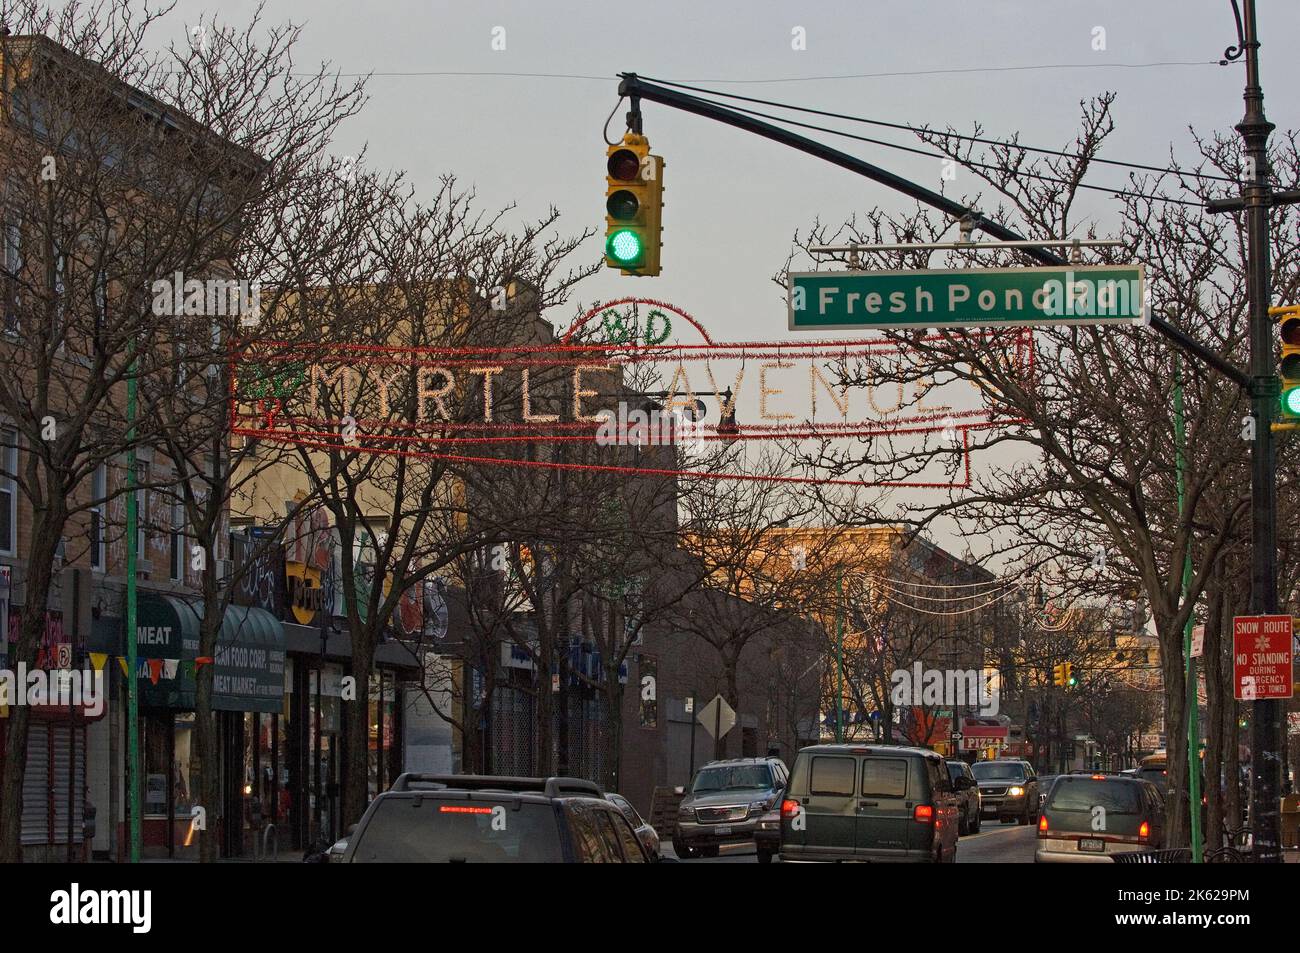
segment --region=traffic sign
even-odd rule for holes
[[[1290,616],[1271,615],[1233,617],[1234,697],[1239,700],[1250,701],[1273,699],[1288,699],[1293,697],[1292,669],[1293,655],[1293,622]]]
[[[1202,657],[1204,653],[1204,642],[1205,626],[1201,624],[1193,626],[1191,637],[1191,657],[1196,658]]]
[[[716,696],[701,709],[697,718],[709,734],[716,739],[726,735],[734,726],[736,722],[736,714],[734,710],[720,694]]]
[[[1140,323],[1143,318],[1144,274],[1142,265],[1079,265],[1052,267],[986,269],[792,273],[788,277],[789,329],[796,330],[908,329],[913,328],[1122,324]]]

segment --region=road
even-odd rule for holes
[[[959,840],[957,863],[1032,863],[1037,837],[1036,829],[1033,825],[1001,824],[986,821],[980,833],[963,837]],[[684,861],[691,864],[714,863],[757,863],[756,851],[751,843],[724,847],[717,858],[703,858]],[[666,842],[663,846],[664,859],[676,861],[671,845]]]
[[[963,837],[959,840],[957,863],[1032,863],[1038,834],[1035,825],[1001,824],[985,820],[979,833]]]

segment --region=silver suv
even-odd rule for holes
[[[674,850],[679,858],[706,857],[716,856],[722,844],[753,840],[757,848],[759,863],[769,863],[780,847],[780,800],[788,780],[788,769],[777,757],[732,759],[708,763],[698,770],[679,807],[678,816],[672,839]]]

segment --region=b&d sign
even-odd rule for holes
[[[1079,265],[1033,268],[791,273],[788,278],[789,329],[793,330],[878,329],[1136,323],[1143,319],[1144,273],[1141,265]]]
[[[1247,701],[1273,699],[1290,699],[1293,695],[1292,669],[1293,659],[1293,622],[1289,615],[1233,617],[1234,684],[1235,699]]]

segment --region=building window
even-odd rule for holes
[[[105,566],[105,539],[104,508],[106,504],[107,488],[106,464],[101,464],[95,470],[92,477],[92,504],[89,510],[90,516],[90,562],[92,569],[104,570]]]
[[[21,241],[21,213],[13,208],[7,211],[3,231],[3,247],[0,251],[4,272],[4,331],[9,334],[17,334],[20,326],[19,311],[20,296],[19,292],[20,272],[22,268]]]
[[[144,558],[146,550],[147,540],[146,527],[150,524],[148,507],[149,495],[145,487],[149,479],[149,465],[147,461],[136,461],[136,487],[135,491],[137,523],[137,531],[135,543],[135,555],[139,558]]]
[[[17,518],[17,495],[16,474],[18,465],[17,432],[14,428],[1,428],[0,433],[0,553],[13,554],[16,548]]]
[[[170,555],[170,564],[171,568],[170,577],[173,581],[184,581],[184,556],[185,552],[184,517],[184,507],[182,501],[173,501],[171,508]]]

